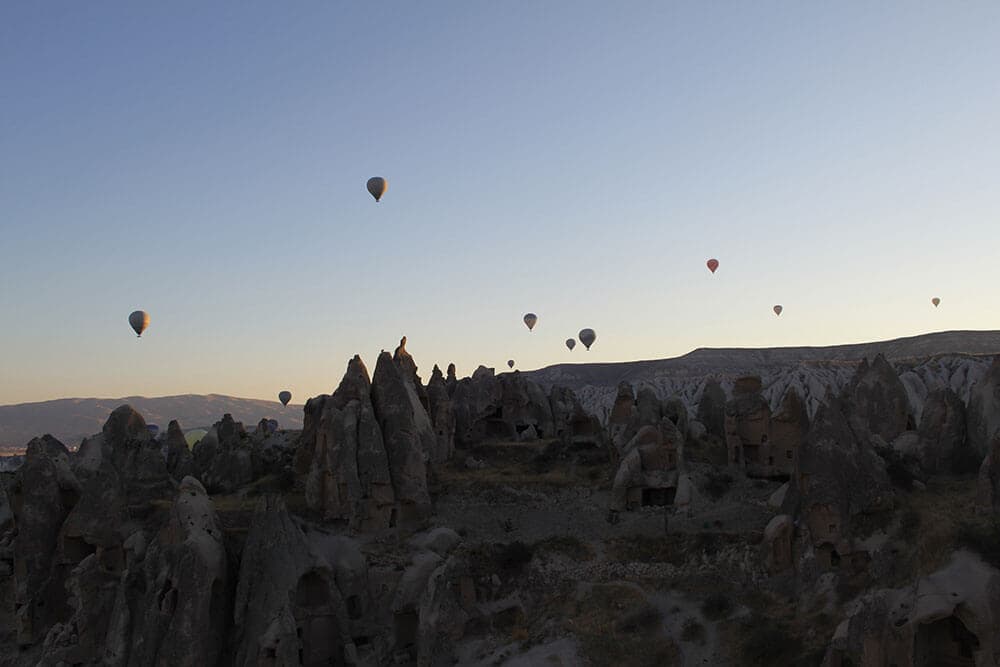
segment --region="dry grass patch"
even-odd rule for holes
[[[482,486],[552,487],[561,488],[584,486],[594,488],[610,485],[612,472],[608,464],[585,465],[568,462],[539,467],[535,460],[548,443],[543,441],[532,443],[495,443],[479,446],[468,452],[468,457],[481,461],[485,467],[466,467],[465,456],[460,454],[450,461],[434,469],[434,480],[439,487],[471,485]]]
[[[909,545],[908,552],[912,554],[914,571],[908,574],[910,578],[927,575],[939,569],[947,563],[956,547],[963,525],[983,528],[983,518],[977,514],[975,506],[976,486],[974,480],[934,479],[929,482],[927,490],[904,495],[895,514],[900,520],[893,537]]]
[[[594,559],[596,554],[592,546],[576,537],[568,535],[550,537],[535,543],[533,548],[536,553],[552,553],[562,555],[575,561],[589,561]]]
[[[629,586],[610,584],[595,586],[580,600],[573,603],[565,626],[578,637],[584,656],[596,665],[619,665],[623,667],[662,667],[680,664],[680,654],[675,644],[662,634],[662,619],[658,610],[647,601],[642,593]]]

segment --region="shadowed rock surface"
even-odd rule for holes
[[[802,382],[775,384],[752,372],[715,383],[703,378],[700,401],[662,393],[663,385],[620,383],[604,424],[570,388],[543,389],[522,372],[497,374],[481,366],[470,379],[434,370],[425,388],[403,340],[394,355],[380,354],[372,380],[359,356],[350,360],[336,391],[306,401],[301,433],[260,420],[251,434],[229,414],[220,418],[191,453],[176,420],[156,439],[137,410],[121,405],[75,453],[50,436],[30,441],[23,466],[0,474],[0,665],[473,665],[574,664],[779,665],[806,664],[995,665],[1000,625],[999,437],[982,457],[970,443],[971,428],[989,407],[981,396],[966,410],[962,386],[937,386],[924,375],[885,361],[845,366],[843,383],[813,411]],[[948,360],[940,361],[938,378],[956,378]]]

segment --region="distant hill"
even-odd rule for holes
[[[137,396],[114,399],[100,398],[72,398],[14,405],[0,406],[0,449],[10,453],[18,453],[33,437],[49,433],[71,448],[77,446],[83,438],[99,432],[111,412],[122,404],[129,404],[144,416],[147,423],[156,424],[165,429],[170,420],[177,419],[184,430],[209,427],[228,412],[251,429],[264,417],[277,419],[282,428],[301,429],[303,414],[301,405],[281,406],[278,402],[211,394],[207,395],[184,395],[150,398]]]
[[[983,373],[994,355],[1000,355],[1000,331],[948,331],[876,342],[819,347],[745,348],[700,348],[677,358],[614,363],[559,364],[522,374],[544,386],[560,385],[574,389],[588,409],[600,416],[612,404],[617,384],[625,380],[634,386],[647,385],[653,387],[661,397],[679,395],[693,412],[707,378],[717,378],[727,390],[737,376],[748,374],[760,375],[765,384],[765,395],[775,408],[788,388],[796,388],[814,411],[828,390],[838,390],[849,380],[857,363],[866,358],[871,359],[880,353],[894,364],[909,392],[912,406],[917,418],[928,391],[949,385],[966,400],[971,387]]]

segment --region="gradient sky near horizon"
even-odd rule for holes
[[[557,363],[670,357],[704,346],[823,345],[881,339],[947,329],[1000,329],[1000,3],[628,2],[587,1],[504,3],[457,0],[450,2],[2,3],[0,16],[0,404],[68,397],[218,393],[267,399],[288,387],[297,401],[335,388],[351,355],[359,352],[370,367],[405,334],[423,376],[453,360],[462,376],[481,363],[502,369],[511,357],[525,370]],[[137,341],[125,319],[137,307],[151,312],[151,329]],[[363,188],[372,174],[388,178],[388,194],[376,205]],[[593,350],[563,347],[583,326],[597,329]],[[528,310],[541,316],[533,334],[520,321]],[[714,277],[704,266],[710,256],[722,261]]]

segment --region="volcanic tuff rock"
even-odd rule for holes
[[[594,444],[599,446],[603,444],[603,430],[598,419],[585,410],[572,390],[561,387],[553,387],[550,393],[549,400],[556,437],[574,442],[582,442]]]
[[[390,474],[399,509],[399,519],[405,525],[412,525],[426,517],[430,511],[430,498],[427,487],[427,461],[429,457],[428,447],[436,446],[436,439],[428,417],[419,402],[414,403],[412,385],[387,352],[382,352],[378,359],[372,385],[371,395],[375,414],[381,430],[389,465]],[[425,420],[429,431],[422,427]],[[417,413],[416,408],[420,408],[421,414]]]
[[[711,378],[705,385],[697,405],[697,419],[705,426],[706,432],[710,435],[720,438],[725,437],[725,414],[727,398],[725,391],[717,380]]]
[[[861,536],[856,534],[854,518],[862,514],[872,514],[887,508],[892,492],[886,472],[885,463],[870,444],[866,433],[859,436],[853,431],[847,415],[848,407],[843,400],[831,398],[831,402],[816,415],[800,452],[799,467],[794,483],[790,485],[782,508],[784,513],[801,517],[814,547],[829,547],[842,555],[852,553],[851,540]]]
[[[453,405],[456,421],[456,443],[465,446],[476,444],[487,438],[491,427],[497,421],[502,421],[499,412],[502,399],[502,389],[492,369],[480,365],[471,377],[459,380],[454,386]]]
[[[990,513],[1000,513],[1000,435],[993,439],[989,452],[980,466],[977,483],[977,505],[983,510]]]
[[[335,575],[328,563],[311,549],[305,537],[290,517],[280,496],[265,496],[259,501],[243,553],[235,596],[233,623],[235,650],[234,664],[248,667],[252,665],[352,664],[357,649],[349,633],[347,608],[335,582]]]
[[[996,632],[1000,618],[1000,573],[969,552],[957,551],[946,566],[919,581],[913,586],[877,591],[861,599],[837,629],[823,662],[824,667],[844,664],[873,665],[973,665],[985,667],[1000,664],[1000,635]]]
[[[81,445],[75,460],[75,469],[80,476],[99,471],[125,485],[120,491],[133,504],[145,502],[152,499],[171,497],[176,487],[170,478],[160,446],[148,432],[143,418],[130,406],[124,405],[117,408],[111,413],[100,434],[86,439]]]
[[[788,515],[782,514],[774,517],[765,528],[762,549],[765,566],[770,573],[775,574],[785,571],[792,567],[793,561],[793,549],[794,527],[793,519]]]
[[[975,385],[970,396],[968,406],[968,435],[971,446],[981,455],[985,455],[994,437],[1000,433],[1000,355],[993,360],[987,372]]]
[[[311,399],[306,405],[306,422],[310,427],[303,436],[299,451],[298,473],[305,478],[306,503],[329,520],[342,521],[361,531],[389,527],[395,497],[386,450],[371,398],[371,385],[367,370],[359,356],[355,356],[349,363],[344,377],[333,395]]]
[[[906,390],[892,365],[882,355],[878,355],[870,365],[865,359],[858,368],[853,379],[844,391],[852,405],[850,417],[855,432],[867,431],[882,438],[887,442],[891,442],[905,430],[912,428],[914,421],[909,410],[909,403]]]
[[[604,416],[614,403],[617,385],[623,381],[633,386],[653,385],[660,397],[679,396],[692,414],[696,413],[702,393],[711,382],[718,381],[726,392],[735,378],[751,373],[761,376],[772,411],[776,410],[787,389],[794,387],[805,401],[810,417],[814,415],[829,391],[839,393],[850,381],[859,362],[881,353],[895,365],[906,388],[913,417],[920,415],[923,400],[930,391],[950,386],[966,403],[971,387],[985,371],[990,361],[981,355],[1000,353],[1000,331],[958,331],[936,333],[908,338],[855,345],[815,347],[748,349],[700,349],[677,358],[634,362],[591,364],[560,364],[525,374],[543,386],[561,385],[573,389],[587,410]]]
[[[450,458],[454,452],[455,444],[456,421],[451,397],[449,393],[448,385],[438,366],[435,364],[427,389],[429,408],[429,413],[437,439],[437,452],[446,453],[446,458]]]
[[[230,414],[225,414],[194,447],[193,452],[194,463],[200,474],[200,479],[209,493],[230,493],[254,480],[260,471],[259,461],[256,453],[242,423],[235,421]]]
[[[17,530],[13,546],[15,569],[17,628],[17,641],[22,644],[31,644],[43,638],[48,628],[65,615],[65,592],[64,585],[68,572],[62,563],[56,562],[57,542],[61,525],[79,498],[80,485],[69,466],[69,452],[60,442],[49,436],[33,439],[28,445],[25,462],[19,472],[19,483],[14,490],[15,508],[20,506],[14,517]]]
[[[166,467],[173,479],[180,480],[187,476],[197,474],[193,458],[182,430],[177,420],[170,420],[168,427],[164,447],[166,455]]]
[[[923,470],[929,473],[946,472],[952,469],[957,461],[974,455],[967,442],[966,423],[966,409],[958,395],[952,389],[941,389],[929,394],[925,403],[918,430],[919,437],[916,455]]]

